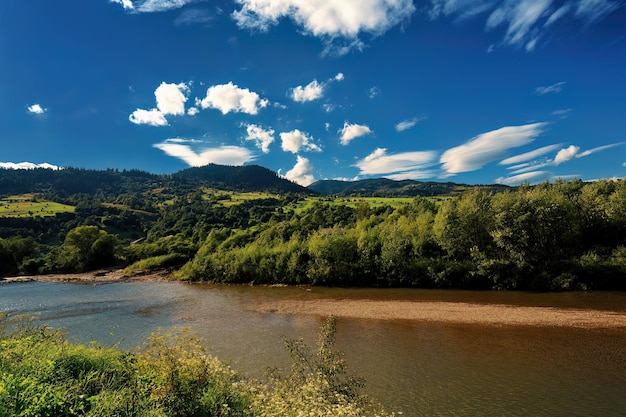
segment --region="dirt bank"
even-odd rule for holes
[[[296,315],[316,315],[323,316],[334,315],[342,317],[372,319],[407,320],[495,325],[566,326],[584,328],[626,328],[626,314],[620,312],[544,307],[532,307],[492,304],[475,304],[455,302],[390,301],[356,300],[280,300],[256,305],[253,309],[260,312]]]
[[[55,274],[11,277],[4,278],[0,278],[0,284],[5,283],[32,282],[30,281],[45,282],[74,282],[95,283],[118,282],[137,281],[154,282],[169,281],[169,274],[166,272],[158,272],[147,274],[140,274],[131,276],[127,275],[120,269],[104,269],[82,273],[68,274]]]

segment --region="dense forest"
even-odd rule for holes
[[[335,286],[393,286],[442,288],[562,290],[573,289],[626,289],[626,181],[564,181],[514,188],[472,187],[445,197],[414,197],[398,201],[390,198],[374,204],[365,198],[312,197],[313,192],[287,181],[268,170],[256,166],[248,172],[231,167],[212,166],[206,169],[196,168],[164,177],[136,171],[35,170],[24,173],[0,170],[0,203],[9,206],[12,196],[31,193],[33,200],[64,203],[74,210],[47,216],[0,216],[0,276],[81,271],[117,265],[125,267],[128,274],[167,269],[177,279],[233,283],[330,285]]]

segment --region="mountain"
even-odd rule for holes
[[[229,166],[210,164],[205,166],[188,168],[172,175],[173,178],[177,178],[181,180],[199,182],[208,187],[236,191],[266,191],[280,193],[316,194],[316,192],[280,177],[277,173],[259,165],[233,166]]]
[[[502,191],[511,188],[503,185],[485,185],[475,186],[450,182],[422,182],[411,180],[396,181],[384,178],[377,179],[367,179],[355,181],[321,180],[312,184],[307,188],[323,195],[352,196],[402,197],[425,196],[452,195],[458,194],[470,188],[477,187],[494,191]]]
[[[289,193],[311,195],[315,192],[278,176],[275,172],[257,165],[243,166],[227,166],[211,164],[201,167],[184,169],[176,173],[159,175],[137,170],[93,170],[78,168],[67,168],[59,170],[42,169],[24,170],[0,169],[0,197],[17,194],[34,193],[50,193],[63,197],[79,194],[108,197],[126,193],[142,193],[160,187],[171,187],[181,190],[187,190],[199,187],[215,188],[230,191],[262,191],[282,194]]]

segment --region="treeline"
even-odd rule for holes
[[[260,230],[213,230],[199,248],[194,258],[176,274],[182,279],[219,282],[268,284],[275,283],[345,286],[399,286],[437,288],[554,290],[577,289],[626,289],[626,181],[603,181],[592,183],[575,181],[521,187],[515,191],[492,193],[474,189],[438,204],[419,196],[410,204],[395,210],[380,208],[374,211],[362,203],[355,209],[319,204],[308,211],[285,221],[271,222]]]
[[[236,283],[329,285],[334,286],[392,286],[438,288],[552,290],[581,289],[626,289],[626,180],[597,182],[565,181],[522,187],[501,192],[476,188],[443,200],[417,197],[401,207],[371,206],[361,200],[356,207],[320,199],[304,210],[296,205],[303,196],[287,195],[247,200],[228,205],[228,195],[196,189],[188,192],[164,187],[151,190],[150,194],[123,193],[106,202],[80,194],[69,197],[76,205],[76,214],[59,215],[63,222],[56,224],[49,220],[23,219],[33,227],[26,234],[0,235],[0,276],[62,272],[75,272],[115,265],[125,266],[128,275],[163,268],[184,280]],[[43,241],[41,236],[56,236],[54,240]],[[0,224],[23,220],[1,219]],[[37,220],[47,229],[37,229]]]

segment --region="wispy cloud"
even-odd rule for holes
[[[61,167],[51,164],[47,163],[43,163],[37,164],[29,162],[22,162],[18,163],[8,162],[0,162],[0,169],[12,169],[16,170],[21,169],[40,169],[38,168],[56,170],[62,169]]]
[[[381,91],[378,87],[374,86],[370,88],[369,93],[369,98],[372,99],[374,98],[381,93]]]
[[[371,129],[367,125],[351,124],[346,121],[343,127],[340,131],[341,132],[340,143],[343,145],[347,145],[354,139],[361,136],[367,135],[372,133]]]
[[[315,179],[313,174],[314,168],[308,159],[301,156],[297,154],[297,161],[293,168],[286,173],[285,176],[287,179],[303,186],[307,186],[313,183]]]
[[[413,178],[420,177],[420,173],[429,172],[428,176],[432,176],[432,168],[436,162],[437,157],[437,153],[433,151],[426,151],[406,152],[394,154],[387,154],[387,149],[383,148],[379,148],[355,164],[360,170],[360,175],[384,175],[388,177],[398,176],[399,174],[409,175]]]
[[[43,114],[48,110],[44,108],[39,104],[34,104],[32,105],[27,107],[28,112],[35,114],[39,114],[39,115]]]
[[[214,20],[214,16],[208,11],[204,9],[197,9],[195,8],[182,11],[180,15],[174,20],[174,25],[179,26],[204,25],[210,23]]]
[[[533,160],[539,157],[554,151],[563,145],[559,144],[554,144],[539,148],[535,150],[507,158],[498,163],[501,165],[506,165],[517,164],[528,161]]]
[[[135,0],[134,2],[131,0],[109,0],[113,3],[121,4],[123,8],[130,11],[140,13],[144,13],[161,12],[179,8],[191,3],[198,1],[199,0]]]
[[[584,28],[601,20],[625,4],[622,0],[566,0],[558,2],[551,0],[431,0],[431,6],[428,12],[431,19],[436,19],[445,16],[452,16],[458,19],[468,19],[486,17],[485,26],[487,30],[494,30],[500,27],[505,27],[505,33],[502,41],[502,45],[522,48],[529,52],[534,50],[541,39],[555,27],[554,23],[567,19],[569,23],[578,24]]]
[[[563,82],[558,82],[556,83],[548,86],[544,86],[538,87],[535,89],[535,93],[539,95],[542,95],[550,93],[559,93],[563,90],[563,86],[567,83]]]
[[[314,143],[314,138],[305,132],[296,129],[289,132],[284,132],[280,133],[280,137],[282,142],[281,146],[283,150],[288,152],[297,153],[301,150],[306,151],[322,151],[321,147]]]
[[[402,121],[395,125],[395,131],[400,132],[408,130],[412,128],[418,123],[421,121],[426,119],[425,115],[420,117],[415,117],[411,119]]]
[[[547,179],[551,177],[551,173],[547,171],[534,171],[525,173],[508,177],[501,177],[495,180],[496,184],[511,185],[517,185],[522,184],[527,182],[531,183]]]
[[[269,148],[270,144],[274,142],[274,135],[275,131],[272,129],[265,129],[259,125],[251,124],[246,125],[247,136],[245,138],[246,140],[250,140],[255,142],[257,147],[261,149],[263,153],[269,153]]]
[[[227,84],[215,85],[209,88],[205,98],[201,100],[200,104],[203,109],[210,108],[218,109],[224,114],[231,112],[239,112],[254,115],[258,114],[259,110],[266,107],[270,102],[266,99],[261,99],[258,94],[247,89],[241,88],[231,82]]]
[[[152,146],[159,149],[168,155],[182,160],[190,166],[198,167],[206,165],[210,163],[226,165],[242,165],[247,162],[254,160],[254,156],[252,152],[246,148],[237,146],[221,146],[212,148],[208,147],[202,148],[197,152],[189,145],[168,141],[155,144]]]
[[[479,135],[462,145],[446,150],[442,155],[440,159],[444,170],[449,174],[453,174],[478,170],[487,164],[500,158],[510,149],[522,146],[531,142],[542,133],[546,123],[541,122],[519,126],[511,126],[505,127]]]
[[[241,5],[241,9],[234,11],[232,15],[239,27],[262,31],[267,31],[271,27],[277,25],[281,19],[288,18],[301,28],[304,33],[320,38],[324,42],[327,52],[341,55],[363,47],[363,42],[358,38],[363,34],[374,36],[381,35],[393,27],[409,19],[412,14],[416,10],[412,0],[344,0],[340,1],[332,0],[303,1],[299,0],[235,0]]]

